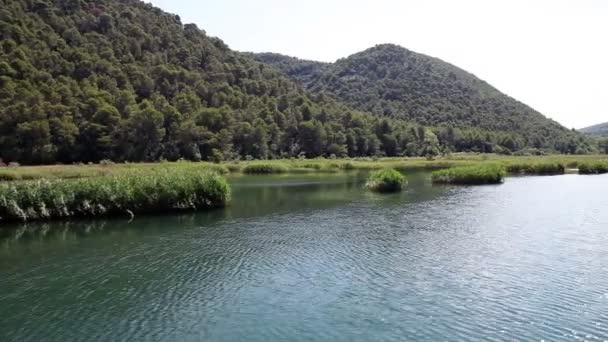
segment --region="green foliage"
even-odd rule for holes
[[[587,162],[579,164],[578,169],[579,167],[579,174],[584,174],[588,175],[593,174],[601,174],[608,173],[608,161],[598,161],[594,162]]]
[[[386,44],[374,47],[340,60],[332,64],[315,62],[269,53],[252,55],[259,61],[273,65],[286,75],[301,83],[310,91],[317,95],[328,94],[354,108],[388,118],[403,119],[425,126],[433,126],[439,141],[435,144],[428,142],[422,134],[415,134],[418,139],[410,139],[399,148],[408,155],[435,156],[440,152],[437,148],[440,144],[444,150],[510,154],[525,147],[571,154],[591,151],[592,147],[586,138],[565,128],[554,121],[550,120],[531,108],[507,96],[470,73],[435,58],[416,53],[395,45]],[[394,155],[390,147],[393,138],[398,141],[404,137],[403,133],[389,132],[387,137],[378,134],[379,139],[388,144],[381,147],[388,156]]]
[[[2,6],[3,16],[11,21],[0,21],[3,29],[0,35],[0,157],[7,162],[19,161],[25,164],[40,164],[112,161],[204,160],[217,162],[241,158],[270,159],[303,156],[309,158],[334,155],[338,157],[416,155],[437,153],[438,142],[429,142],[409,133],[426,129],[401,120],[382,120],[368,113],[356,111],[325,96],[312,96],[279,72],[255,61],[248,55],[232,51],[219,39],[210,37],[192,24],[183,25],[178,17],[137,0],[119,1],[100,0],[93,3],[78,1],[39,2],[45,10],[36,10],[30,1],[18,0]]]
[[[565,170],[564,164],[559,162],[546,162],[542,163],[512,163],[507,165],[506,168],[507,172],[513,174],[541,175],[553,175],[564,174]]]
[[[366,187],[371,190],[377,192],[397,192],[403,189],[407,182],[403,174],[398,171],[394,169],[382,169],[371,173],[367,180]]]
[[[160,170],[155,172],[133,172],[120,175],[76,180],[42,180],[26,182],[17,182],[0,185],[0,219],[4,221],[65,219],[75,217],[86,217],[132,215],[140,213],[154,213],[184,210],[196,210],[224,206],[230,199],[230,190],[227,180],[215,173],[201,173],[197,172]]]
[[[603,123],[581,129],[580,128],[580,132],[587,134],[596,136],[607,137],[608,135],[608,121],[607,123]]]
[[[262,174],[281,173],[285,173],[290,169],[286,165],[274,163],[254,163],[246,166],[242,169],[242,172],[248,174]]]
[[[548,124],[540,114],[528,115],[531,109],[509,99],[461,71],[437,61],[392,47],[379,47],[332,65],[320,63],[275,59],[292,69],[287,74],[304,82],[309,92],[273,68],[257,62],[249,55],[230,50],[221,40],[209,36],[193,24],[183,24],[178,17],[137,0],[117,1],[16,1],[3,2],[0,39],[0,158],[7,162],[37,164],[112,161],[204,160],[216,162],[241,158],[266,159],[304,157],[426,156],[433,158],[450,151],[499,152],[508,154],[529,146],[541,150],[580,153],[588,150],[586,142],[573,132],[563,132],[558,124]],[[326,90],[343,102],[323,95]]]
[[[601,153],[608,154],[608,138],[598,139],[598,146],[600,150]]]
[[[503,179],[506,174],[504,166],[497,164],[487,164],[485,165],[481,165],[458,167],[435,171],[432,174],[432,179],[433,183],[442,184],[477,185],[484,184],[495,184],[502,183]]]

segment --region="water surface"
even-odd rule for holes
[[[504,185],[475,187],[432,187],[424,174],[411,175],[409,189],[402,194],[376,195],[363,190],[363,178],[356,174],[246,176],[233,178],[233,205],[223,210],[177,216],[140,217],[133,220],[88,221],[28,225],[4,234],[0,247],[0,341],[267,341],[540,340],[607,340],[608,332],[608,176],[566,176],[508,178]]]

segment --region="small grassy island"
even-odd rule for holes
[[[564,164],[560,162],[537,162],[535,163],[515,163],[507,165],[506,171],[510,174],[533,175],[557,175],[564,174],[566,168]]]
[[[403,189],[407,182],[403,174],[398,171],[394,169],[382,169],[371,173],[367,181],[366,186],[369,189],[376,192],[397,192]]]
[[[591,162],[581,163],[579,166],[579,174],[591,175],[594,174],[603,174],[608,173],[608,161],[595,161]]]
[[[119,175],[75,180],[41,180],[22,182],[12,182],[0,185],[0,221],[22,221],[64,219],[75,217],[130,216],[141,213],[152,213],[194,210],[225,206],[230,199],[230,189],[226,179],[214,172],[193,172],[189,171],[175,172],[164,170],[149,172],[132,172]]]
[[[493,184],[497,184],[502,183],[506,173],[505,167],[497,164],[489,164],[487,165],[457,167],[443,170],[439,170],[432,173],[432,182],[438,184],[449,184],[470,185]]]

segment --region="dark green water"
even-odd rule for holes
[[[271,341],[538,340],[608,340],[608,176],[568,176],[509,178],[503,185],[475,187],[432,187],[423,174],[411,176],[409,189],[402,194],[381,195],[365,192],[361,177],[354,175],[311,175],[244,177],[233,179],[234,199],[231,208],[198,214],[138,218],[131,222],[122,220],[28,225],[12,231],[0,240],[0,341]]]

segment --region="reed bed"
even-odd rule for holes
[[[407,183],[405,176],[398,171],[394,169],[385,169],[372,172],[368,178],[366,186],[369,190],[377,192],[396,192],[400,191],[404,188]]]
[[[107,161],[96,164],[34,166],[0,167],[0,182],[6,182],[42,179],[72,179],[104,177],[117,175],[135,170],[146,172],[151,172],[159,170],[175,170],[205,172],[211,170],[222,174],[233,173],[269,173],[336,172],[354,170],[372,171],[390,168],[405,172],[414,171],[432,171],[456,167],[495,164],[502,164],[506,166],[510,174],[535,174],[542,175],[562,173],[562,165],[571,168],[575,168],[580,164],[585,164],[608,161],[608,155],[558,155],[536,156],[504,156],[492,154],[464,153],[456,153],[438,157],[434,160],[417,157],[399,157],[383,158],[363,157],[339,159],[326,158],[304,159],[294,158],[290,159],[270,160],[232,161],[219,163],[179,161],[175,162],[143,163],[113,163]]]
[[[242,172],[248,174],[266,174],[285,173],[289,171],[289,168],[285,165],[277,163],[255,163],[253,164],[249,164],[242,168]]]
[[[432,174],[432,182],[438,184],[478,185],[487,184],[497,184],[502,183],[506,173],[505,167],[503,165],[495,164],[486,164],[488,165],[483,165],[460,167],[453,168],[435,171]]]
[[[225,178],[215,172],[203,172],[159,170],[154,172],[132,172],[114,176],[69,180],[38,180],[26,182],[14,182],[0,185],[0,222],[63,219],[76,217],[129,216],[144,213],[155,213],[188,210],[197,210],[225,206],[230,198],[230,188]]]
[[[507,172],[511,174],[532,175],[555,175],[564,174],[566,169],[564,164],[560,162],[542,162],[538,163],[516,163],[508,164],[506,167]]]
[[[596,161],[598,162],[593,162],[583,163],[579,164],[578,169],[579,167],[579,174],[589,175],[596,174],[603,174],[608,173],[608,161]]]

